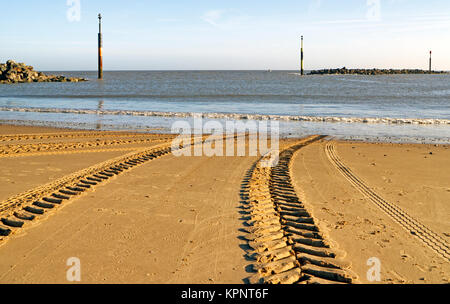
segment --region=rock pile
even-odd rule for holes
[[[28,66],[23,63],[17,63],[13,60],[9,60],[4,64],[0,64],[0,84],[24,83],[37,82],[74,82],[87,81],[83,78],[77,78],[61,76],[49,75],[45,75],[44,73],[35,71],[32,66]]]
[[[348,69],[344,67],[340,69],[331,69],[315,70],[310,72],[309,75],[384,75],[405,74],[445,74],[448,72],[438,71],[431,71],[433,72],[417,69]]]

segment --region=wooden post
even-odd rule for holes
[[[429,67],[429,72],[431,75],[432,71],[432,51],[430,51]]]
[[[99,22],[98,45],[98,79],[103,79],[103,63],[102,44],[102,34],[101,21],[102,17],[100,13],[98,16]]]
[[[301,75],[304,75],[304,59],[303,44],[303,36],[301,36]]]

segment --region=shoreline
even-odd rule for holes
[[[177,135],[169,132],[164,133],[164,128],[128,129],[121,129],[113,130],[89,128],[86,129],[73,127],[59,127],[44,125],[37,126],[26,122],[23,124],[0,122],[0,136],[12,135],[16,134],[14,130],[20,129],[23,130],[27,130],[31,133],[21,133],[27,135],[32,135],[39,132],[46,133],[54,133],[65,132],[69,133],[76,132],[93,132],[101,134],[118,134],[123,133],[150,134],[154,134],[175,136]],[[368,138],[358,138],[358,136],[349,136],[348,138],[334,138],[337,140],[341,142],[351,143],[378,144],[403,145],[411,145],[443,146],[450,146],[450,142],[438,144],[432,143],[414,141],[408,142],[406,141],[402,142],[394,139],[381,139],[372,138],[372,141]],[[303,136],[299,134],[297,138],[293,134],[289,136],[280,137],[280,139],[285,139],[294,140]],[[334,136],[324,135],[333,138]],[[8,133],[9,129],[13,133]]]
[[[310,122],[288,121],[278,121],[280,129],[279,138],[289,138],[317,134],[324,134],[340,140],[371,142],[404,143],[410,143],[450,145],[450,129],[445,125],[415,125],[407,124],[403,125],[347,123]],[[22,119],[0,119],[0,125],[39,127],[47,127],[70,130],[115,131],[132,131],[140,133],[171,133],[171,125],[177,121],[176,118],[162,117],[128,116],[127,121],[121,120],[119,124],[113,116],[91,115],[87,114],[68,118],[47,116],[43,119],[34,120],[29,117]],[[184,120],[194,127],[193,131],[197,130],[192,117],[185,117]],[[224,119],[217,120],[225,126],[228,120]],[[258,123],[258,121],[247,120],[244,124],[248,122]],[[49,115],[72,115],[59,113]],[[42,112],[37,115],[47,115]],[[209,120],[205,119],[204,124]],[[88,119],[80,119],[84,117]]]
[[[344,117],[322,116],[283,115],[232,113],[212,113],[206,112],[202,113],[186,112],[172,112],[150,111],[111,110],[72,109],[50,108],[24,108],[0,107],[0,111],[9,112],[43,113],[77,114],[84,115],[110,115],[133,116],[156,117],[165,117],[182,118],[197,117],[215,119],[253,120],[266,121],[264,120],[285,121],[320,122],[341,123],[362,123],[367,124],[418,125],[450,125],[450,119],[420,118],[370,117]]]

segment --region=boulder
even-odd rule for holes
[[[0,84],[22,83],[39,82],[75,82],[88,81],[83,78],[68,78],[64,76],[46,75],[44,73],[35,71],[34,68],[23,63],[18,63],[13,60],[9,60],[4,64],[0,64]]]

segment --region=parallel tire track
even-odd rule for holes
[[[0,246],[2,240],[26,226],[39,219],[39,217],[59,208],[65,202],[71,200],[122,173],[135,167],[154,159],[159,158],[176,150],[188,148],[197,142],[204,141],[204,138],[193,138],[190,143],[186,143],[183,147],[179,147],[174,150],[171,142],[162,144],[149,148],[133,152],[101,163],[71,174],[50,183],[12,197],[0,203]]]
[[[33,140],[54,139],[77,138],[102,137],[110,136],[115,137],[132,137],[155,136],[161,136],[160,134],[144,133],[133,133],[109,131],[95,132],[85,132],[80,132],[54,133],[23,134],[16,134],[0,135],[0,142],[14,141]]]
[[[53,151],[45,152],[33,152],[24,154],[10,155],[7,157],[1,157],[0,155],[0,158],[15,158],[35,156],[39,156],[62,155],[81,154],[88,153],[92,153],[115,152],[127,152],[136,151],[141,149],[143,148],[135,147],[124,147],[120,148],[113,148],[93,149],[71,150]]]
[[[175,138],[172,136],[168,136],[164,137],[131,139],[126,140],[122,139],[118,140],[100,140],[84,142],[73,142],[65,143],[66,142],[53,143],[20,144],[0,146],[0,158],[10,157],[27,156],[38,153],[53,152],[57,151],[60,152],[67,150],[75,152],[82,151],[77,149],[82,149],[100,147],[116,146],[121,145],[140,144],[165,141]]]
[[[344,253],[332,248],[331,244],[320,231],[313,218],[299,199],[291,182],[289,164],[295,152],[307,145],[322,139],[324,136],[311,136],[283,150],[280,154],[278,163],[274,168],[266,165],[274,160],[270,154],[266,155],[250,169],[242,185],[241,196],[243,200],[245,212],[249,215],[246,219],[245,237],[251,249],[247,256],[254,261],[253,268],[256,274],[249,278],[249,282],[253,284],[265,283],[270,284],[322,284],[351,283],[357,278],[348,270],[351,265],[342,261]]]
[[[362,179],[352,172],[352,170],[341,161],[336,152],[333,142],[328,142],[325,148],[327,156],[331,162],[346,179],[358,190],[402,227],[407,231],[418,238],[427,246],[447,261],[450,261],[450,248],[448,243],[444,239],[408,214],[396,205],[387,201],[374,192]]]

